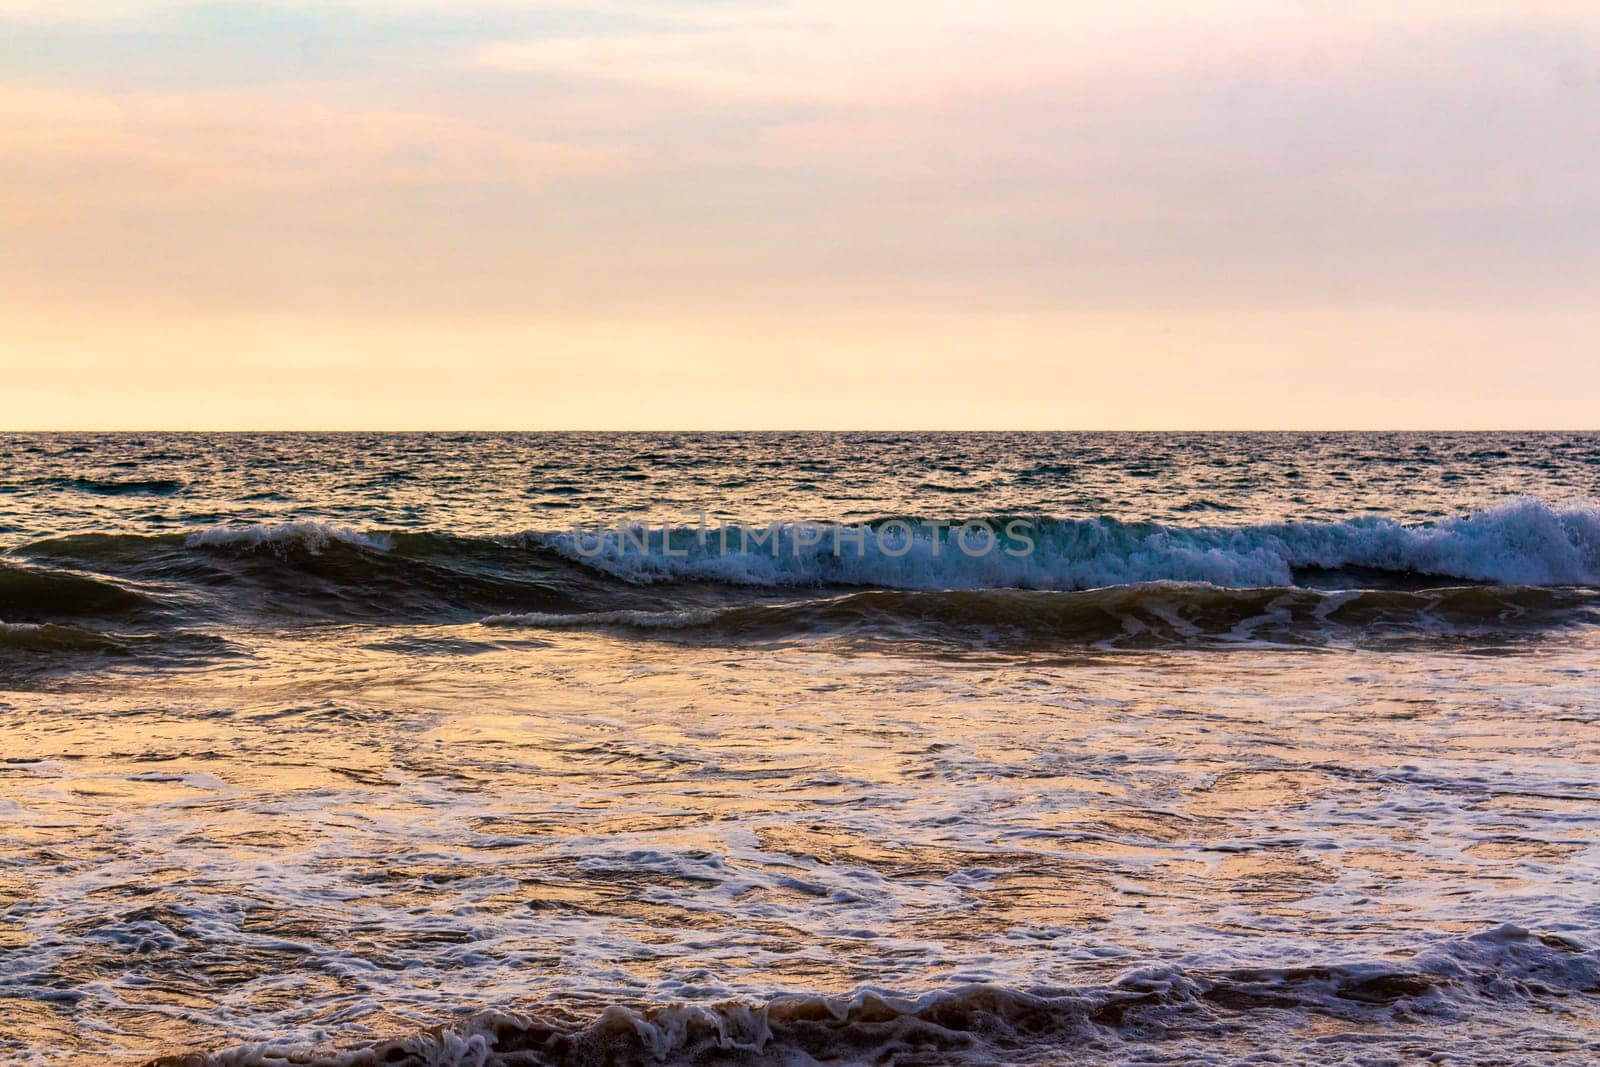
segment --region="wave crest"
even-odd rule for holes
[[[1526,499],[1435,523],[1408,526],[1388,517],[1231,527],[1185,527],[1111,519],[992,518],[981,520],[997,532],[1013,522],[1027,522],[1029,550],[1020,542],[969,554],[947,533],[903,519],[878,522],[858,544],[854,528],[831,524],[779,524],[761,532],[771,541],[733,535],[727,539],[692,528],[639,531],[637,539],[611,530],[603,538],[577,531],[529,535],[535,541],[579,563],[628,582],[703,581],[760,586],[837,584],[898,589],[1018,589],[1077,590],[1162,581],[1197,582],[1236,588],[1294,585],[1301,572],[1353,569],[1530,586],[1600,584],[1600,511],[1584,504],[1556,510],[1536,500]]]
[[[1461,518],[1410,526],[1382,517],[1327,523],[1187,527],[1113,520],[1031,519],[1032,553],[968,555],[929,528],[886,553],[872,536],[836,555],[826,530],[780,527],[769,546],[722,545],[692,529],[652,530],[643,542],[615,538],[596,555],[571,531],[489,537],[418,531],[365,531],[318,521],[212,527],[174,534],[81,534],[29,544],[13,552],[41,566],[0,563],[0,618],[29,623],[99,617],[124,621],[303,619],[399,623],[484,621],[497,626],[582,627],[607,626],[741,635],[831,629],[990,629],[1087,642],[1156,643],[1202,637],[1322,635],[1364,627],[1429,634],[1529,629],[1595,621],[1596,597],[1581,587],[1600,584],[1600,513],[1586,506],[1556,510],[1534,501],[1520,501]],[[822,592],[796,601],[804,588]]]
[[[377,551],[388,551],[393,545],[392,537],[382,533],[366,533],[335,524],[313,521],[296,521],[278,524],[266,524],[215,526],[194,531],[186,535],[185,544],[191,548],[240,548],[251,549],[267,546],[293,546],[316,552],[336,543]]]

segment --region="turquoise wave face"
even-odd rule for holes
[[[1342,521],[1229,526],[1193,526],[1116,520],[1002,516],[941,520],[893,518],[848,525],[824,523],[721,524],[711,528],[623,526],[534,535],[533,541],[632,582],[699,580],[754,585],[836,584],[905,589],[1017,588],[1074,590],[1163,581],[1200,582],[1235,588],[1296,585],[1298,572],[1360,570],[1436,578],[1540,586],[1600,583],[1600,511],[1585,504],[1557,509],[1526,497],[1468,515],[1412,526],[1382,515]]]
[[[1235,526],[1004,516],[944,522],[901,517],[842,523],[591,528],[489,535],[351,528],[319,521],[219,525],[168,534],[80,534],[21,544],[0,565],[0,619],[16,624],[73,625],[89,636],[55,645],[65,649],[165,648],[121,639],[196,629],[225,641],[229,628],[340,623],[382,626],[487,622],[494,627],[623,627],[667,637],[731,642],[825,633],[895,640],[1048,642],[1129,647],[1260,641],[1310,643],[1523,635],[1594,624],[1600,558],[1600,515],[1590,506],[1555,507],[1523,499],[1438,522],[1407,524],[1390,517]],[[36,634],[25,639],[30,649],[46,647]],[[6,643],[25,643],[18,629]]]

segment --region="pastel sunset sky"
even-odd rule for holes
[[[0,428],[1003,428],[1594,427],[1600,406],[1600,2],[942,2],[938,0],[372,0],[217,3],[0,0]]]

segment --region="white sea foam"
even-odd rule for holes
[[[288,523],[216,526],[193,531],[185,537],[187,547],[231,547],[254,548],[268,545],[275,546],[297,545],[315,553],[337,542],[384,552],[393,546],[391,539],[383,534],[366,533],[335,524],[312,521],[297,521]]]
[[[589,1065],[628,1063],[690,1064],[726,1058],[789,1064],[898,1062],[903,1057],[944,1064],[1095,1062],[1125,1040],[1137,1048],[1149,1028],[1161,1030],[1171,1059],[1204,1065],[1238,1062],[1239,1044],[1279,1047],[1274,1063],[1373,1063],[1363,1045],[1325,1045],[1298,1032],[1306,1010],[1378,1030],[1403,1032],[1419,1018],[1456,1022],[1455,1043],[1490,1053],[1495,1030],[1482,1026],[1483,998],[1515,1021],[1527,1000],[1561,998],[1590,991],[1600,976],[1593,954],[1543,942],[1518,926],[1506,924],[1471,937],[1432,945],[1407,961],[1379,960],[1310,967],[1267,967],[1215,972],[1158,964],[1142,967],[1100,986],[1023,989],[978,982],[909,996],[871,986],[836,995],[792,993],[761,1001],[607,1006],[586,1025],[556,1018],[489,1010],[453,1023],[375,1044],[322,1052],[282,1042],[244,1046],[192,1059],[196,1067],[258,1067],[307,1062],[344,1067],[380,1062],[429,1067],[478,1067],[502,1063]],[[1218,1010],[1230,1012],[1226,1027],[1245,1041],[1218,1042],[1214,1023]],[[1501,1046],[1497,1063],[1534,1062]]]
[[[1532,655],[1389,655],[1261,649],[1220,656],[886,656],[817,644],[756,654],[688,643],[562,641],[456,657],[374,653],[369,632],[343,626],[304,636],[253,635],[262,685],[242,697],[234,667],[212,674],[151,672],[62,701],[60,687],[2,693],[0,724],[14,740],[11,767],[0,837],[29,875],[6,914],[31,949],[6,961],[0,981],[19,1006],[0,1039],[43,1046],[40,1062],[128,1060],[249,1041],[272,1044],[175,1064],[610,1064],[761,1062],[1115,1062],[1234,1063],[1263,1048],[1294,1064],[1364,1064],[1440,1050],[1462,1061],[1548,1065],[1580,1038],[1600,975],[1592,881],[1599,791],[1591,752],[1594,633],[1542,644]],[[1116,602],[1136,595],[958,594],[948,599]],[[29,1020],[69,1006],[78,1029],[39,1041]],[[193,1010],[185,960],[218,976],[206,1010]],[[1309,1011],[1373,1042],[1324,1047]],[[905,995],[866,998],[854,1016],[832,995],[866,984]],[[734,1018],[764,1009],[769,1039]],[[927,594],[874,592],[851,599],[916,601]],[[1571,949],[1501,926],[1508,921],[1571,943]],[[507,1008],[525,1013],[527,1028],[494,1021]],[[36,745],[40,722],[67,741]],[[1456,930],[1492,932],[1458,945]]]
[[[702,540],[691,528],[672,532],[669,555],[659,530],[649,532],[648,550],[612,531],[603,541],[573,532],[531,535],[537,543],[630,582],[705,580],[761,586],[821,584],[865,585],[907,589],[1031,588],[1072,590],[1157,581],[1199,582],[1232,587],[1292,585],[1295,570],[1359,568],[1520,585],[1582,585],[1600,582],[1600,510],[1587,504],[1558,508],[1523,498],[1484,511],[1423,525],[1406,525],[1388,517],[1231,527],[1190,527],[1100,519],[1033,521],[1033,550],[1009,555],[1003,547],[971,556],[925,527],[917,527],[909,543],[867,534],[859,548],[849,536],[834,537],[833,528],[788,524],[777,529],[776,549],[730,537],[725,551],[716,533]]]

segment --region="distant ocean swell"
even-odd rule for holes
[[[728,548],[690,528],[647,531],[581,547],[574,531],[540,531],[496,537],[353,529],[321,523],[215,527],[168,535],[89,534],[32,542],[0,559],[0,648],[105,648],[126,644],[127,636],[195,626],[332,621],[395,625],[486,622],[497,627],[617,627],[733,639],[819,631],[904,633],[991,631],[1071,642],[1184,643],[1199,639],[1321,640],[1335,634],[1515,631],[1596,622],[1600,580],[1600,512],[1591,506],[1556,508],[1525,500],[1431,525],[1405,525],[1382,516],[1337,522],[1191,527],[1101,519],[1030,519],[1031,553],[970,555],[927,531],[886,551],[871,536],[836,553],[827,533],[783,525],[768,544]]]
[[[1496,1013],[1505,1013],[1507,1028],[1526,1041],[1530,1008],[1551,1022],[1545,1052],[1572,1054],[1600,1047],[1581,1027],[1564,1028],[1563,1016],[1593,1012],[1587,997],[1600,991],[1600,955],[1569,939],[1506,925],[1424,950],[1409,960],[1199,971],[1158,964],[1134,971],[1107,985],[1061,989],[969,985],[910,997],[869,989],[836,996],[789,994],[761,1002],[609,1007],[588,1016],[558,1008],[539,1014],[488,1013],[411,1035],[335,1050],[269,1043],[210,1053],[180,1053],[154,1060],[147,1067],[377,1067],[505,1067],[742,1063],[1120,1063],[1119,1048],[1145,1048],[1155,1038],[1183,1063],[1229,1062],[1225,1049],[1209,1055],[1218,1033],[1258,1032],[1259,1046],[1278,1050],[1273,1062],[1363,1063],[1369,1050],[1358,1041],[1312,1042],[1295,1057],[1296,1024],[1307,1012],[1396,1036],[1412,1025],[1450,1029],[1455,1050],[1494,1057]]]

